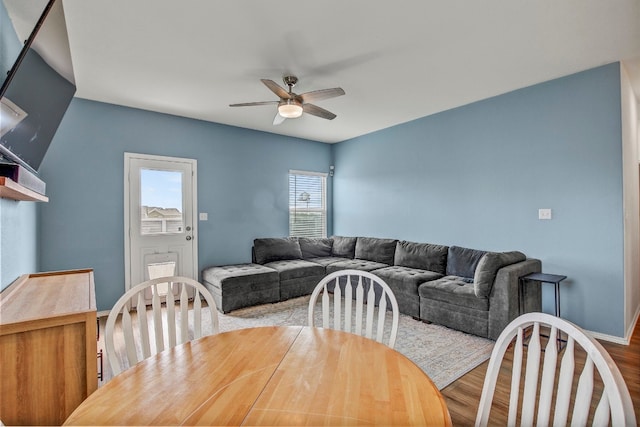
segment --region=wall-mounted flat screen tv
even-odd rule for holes
[[[38,170],[61,121],[76,90],[70,59],[61,0],[51,0],[46,3],[43,11],[7,75],[0,91],[1,114],[0,119],[0,154],[7,160],[18,163],[34,172]],[[4,0],[0,6],[3,22],[15,23],[3,27],[15,27],[2,29],[3,45],[11,42],[12,37],[11,30],[16,30],[16,40],[20,40],[18,24],[21,5],[14,0]],[[66,45],[66,50],[59,48],[61,38]],[[68,58],[59,59],[68,55]]]

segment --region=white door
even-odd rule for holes
[[[197,279],[196,205],[196,160],[125,153],[125,291],[146,280],[158,277],[178,275]]]

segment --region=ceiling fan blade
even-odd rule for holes
[[[276,83],[274,81],[267,79],[261,79],[261,82],[264,84],[273,92],[279,97],[283,99],[290,99],[291,95],[284,89]]]
[[[233,107],[254,106],[279,104],[279,101],[264,101],[262,102],[253,102],[243,103],[231,104],[228,106]]]
[[[282,116],[278,113],[276,113],[276,114],[273,121],[273,125],[279,125],[285,121],[286,119],[286,118]]]
[[[314,102],[339,96],[345,95],[345,91],[341,88],[336,88],[325,89],[307,92],[299,95],[303,103]]]
[[[305,103],[303,106],[303,112],[320,117],[325,119],[332,120],[336,117],[336,115],[322,108],[312,104]]]

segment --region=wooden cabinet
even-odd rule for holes
[[[22,276],[0,293],[0,420],[7,425],[61,425],[76,407],[97,388],[97,339],[95,289],[92,269],[32,274]]]

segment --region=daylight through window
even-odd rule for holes
[[[326,178],[327,174],[301,171],[289,171],[289,235],[293,237],[302,237],[319,238],[326,237]]]
[[[141,235],[152,235],[182,233],[184,229],[184,219],[182,209],[183,204],[182,193],[182,171],[176,171],[158,170],[141,168],[140,173],[140,201],[141,219],[140,231]]]

